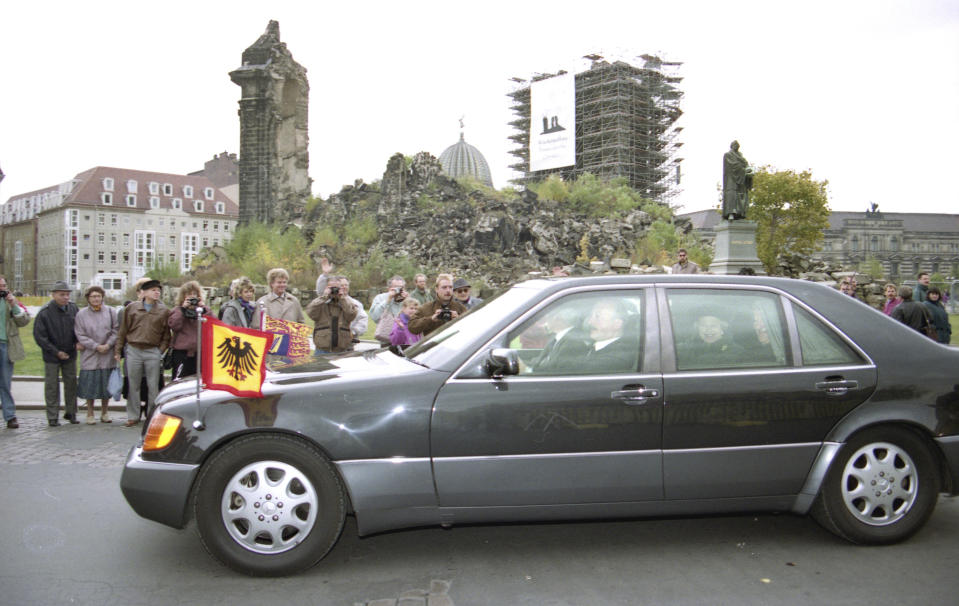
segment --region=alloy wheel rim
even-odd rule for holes
[[[918,497],[918,480],[916,466],[907,452],[897,445],[878,441],[861,447],[850,457],[843,470],[842,483],[842,499],[849,512],[859,521],[872,526],[885,526],[901,520],[910,510]]]
[[[221,518],[231,538],[247,550],[260,554],[277,554],[291,549],[307,538],[317,519],[319,502],[316,489],[308,477],[297,467],[278,461],[259,461],[245,466],[233,475],[227,483],[221,499]]]

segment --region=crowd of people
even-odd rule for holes
[[[105,304],[106,292],[96,284],[83,291],[86,304],[81,310],[70,298],[73,290],[63,281],[55,283],[51,290],[51,300],[37,312],[32,333],[44,361],[44,398],[48,426],[61,426],[60,410],[62,406],[64,423],[79,424],[78,399],[85,400],[86,424],[97,424],[96,401],[100,401],[99,423],[113,423],[109,413],[109,398],[126,397],[126,420],[122,427],[133,427],[152,414],[158,392],[164,385],[163,369],[170,370],[172,380],[196,374],[200,316],[210,313],[201,285],[193,280],[180,287],[171,309],[162,302],[162,283],[144,276],[135,284],[136,300],[126,302],[119,310]],[[232,326],[260,329],[263,316],[304,324],[306,317],[312,319],[315,355],[352,351],[372,320],[377,323],[375,339],[383,345],[403,349],[417,342],[422,336],[481,303],[466,280],[441,273],[430,290],[424,273],[414,276],[415,289],[407,292],[404,278],[395,275],[387,282],[387,291],[375,296],[368,315],[362,303],[349,295],[349,280],[344,275],[333,275],[333,265],[322,258],[316,288],[318,295],[303,309],[298,298],[288,292],[289,273],[280,267],[267,273],[268,293],[256,300],[253,282],[245,276],[232,281],[227,302],[220,307],[219,319]],[[18,330],[30,322],[30,312],[7,288],[6,279],[0,276],[0,314],[6,320],[0,324],[0,403],[7,428],[19,428],[11,387],[14,363],[26,357]]]
[[[164,380],[163,369],[169,369],[173,379],[196,374],[199,316],[210,313],[201,284],[192,280],[181,286],[171,309],[161,301],[162,283],[143,277],[135,285],[137,300],[127,302],[119,311],[105,303],[106,294],[100,286],[91,286],[82,294],[87,303],[81,310],[70,298],[72,290],[65,282],[57,282],[51,290],[51,300],[36,313],[32,336],[41,350],[44,366],[44,397],[48,426],[60,426],[60,386],[63,382],[63,421],[78,425],[78,399],[85,400],[86,424],[97,424],[96,401],[100,401],[99,423],[112,423],[108,408],[110,397],[126,396],[126,428],[138,425],[142,417],[149,418]],[[321,260],[315,298],[303,309],[298,298],[287,292],[290,276],[282,267],[267,272],[268,293],[256,300],[254,284],[247,276],[232,281],[228,301],[221,306],[219,318],[228,325],[259,329],[263,315],[303,324],[308,316],[313,322],[315,355],[351,351],[367,329],[370,318],[376,325],[374,339],[382,345],[404,349],[418,342],[420,338],[482,303],[466,279],[441,272],[430,290],[426,274],[414,275],[414,288],[408,291],[405,279],[397,274],[387,280],[386,291],[373,297],[368,313],[361,302],[349,294],[349,278],[333,274],[333,266],[326,258]],[[886,283],[884,313],[941,343],[950,343],[951,331],[943,293],[929,282],[928,272],[919,273],[917,288]],[[6,279],[0,276],[0,357],[0,403],[7,428],[19,428],[11,386],[14,363],[26,357],[18,329],[30,323],[30,312],[7,288]],[[698,273],[699,267],[687,259],[683,249],[673,273]],[[707,346],[711,335],[723,332],[706,319],[698,327]],[[856,280],[851,277],[840,282],[840,291],[856,298]]]

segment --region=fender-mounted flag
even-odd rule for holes
[[[271,333],[229,325],[212,317],[205,317],[202,327],[201,360],[201,377],[206,389],[221,389],[242,397],[262,397],[261,387],[265,377],[265,354],[269,351],[273,338]]]

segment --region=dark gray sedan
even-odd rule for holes
[[[959,351],[945,347],[830,288],[805,281],[731,276],[613,276],[524,281],[447,325],[403,353],[387,349],[276,365],[268,373],[260,400],[208,389],[195,397],[196,380],[176,383],[163,390],[143,443],[131,451],[120,482],[127,500],[139,515],[181,529],[193,518],[205,548],[228,566],[252,575],[287,575],[316,564],[336,543],[347,515],[355,515],[360,534],[424,525],[766,511],[809,512],[831,532],[855,543],[882,544],[903,540],[917,531],[932,513],[940,493],[959,493]]]

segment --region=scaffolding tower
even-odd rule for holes
[[[512,181],[521,185],[542,180],[552,174],[559,174],[565,181],[587,172],[605,179],[622,177],[645,198],[667,204],[679,191],[681,157],[677,154],[683,144],[677,140],[683,128],[674,125],[682,114],[680,104],[683,94],[678,86],[682,79],[678,74],[681,63],[666,61],[655,55],[641,55],[635,65],[622,60],[608,61],[599,54],[585,56],[590,62],[589,67],[575,74],[575,166],[531,172],[529,168],[530,114],[530,83],[566,73],[537,74],[530,81],[514,77],[515,88],[508,95],[513,101],[511,108],[516,118],[509,123],[517,132],[508,137],[518,145],[510,153],[520,160],[509,167],[522,175]]]

